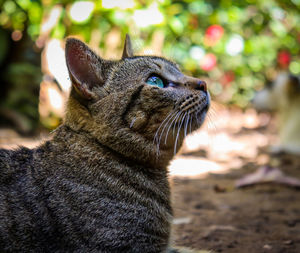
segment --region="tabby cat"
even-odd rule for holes
[[[126,37],[122,59],[117,61],[105,60],[96,55],[87,45],[77,39],[69,38],[66,43],[66,61],[73,87],[68,101],[64,123],[54,131],[52,139],[34,149],[22,147],[15,151],[0,149],[0,252],[150,252],[180,252],[169,248],[170,225],[172,217],[168,179],[167,165],[182,144],[184,137],[189,133],[199,128],[205,118],[209,105],[209,96],[205,82],[182,74],[177,65],[161,57],[133,55],[129,36]]]

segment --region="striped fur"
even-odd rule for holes
[[[0,149],[0,250],[8,252],[160,252],[167,252],[172,214],[166,166],[180,147],[186,134],[197,129],[203,122],[209,103],[209,96],[204,86],[199,88],[199,80],[182,74],[176,65],[162,58],[156,57],[130,57],[130,51],[123,53],[123,58],[119,61],[106,61],[96,55],[82,42],[72,39],[67,42],[67,62],[73,86],[68,103],[64,123],[54,132],[51,140],[46,142],[35,149],[20,148],[13,151]],[[145,84],[145,80],[153,72],[175,83],[177,87],[159,88]]]

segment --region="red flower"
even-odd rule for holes
[[[277,56],[277,61],[280,67],[285,68],[287,68],[289,65],[291,60],[291,56],[289,52],[285,50],[283,50],[279,52]]]
[[[223,76],[222,76],[220,81],[224,86],[228,85],[233,81],[235,80],[235,75],[233,71],[227,71],[229,72],[225,72]]]
[[[205,55],[202,59],[200,63],[200,67],[205,71],[209,71],[213,69],[216,65],[217,61],[217,59],[215,55],[211,53],[209,53]]]
[[[204,39],[204,44],[208,46],[212,46],[216,44],[222,37],[224,33],[224,28],[219,25],[212,25],[207,28]]]

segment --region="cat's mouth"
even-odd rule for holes
[[[202,124],[205,118],[207,112],[209,108],[209,103],[210,102],[206,101],[198,105],[197,105],[193,108],[181,111],[181,117],[179,117],[178,121],[175,122],[175,128],[179,128],[180,131],[184,130],[185,134],[185,136],[190,133],[198,129]],[[186,128],[186,125],[189,125],[189,132],[185,129],[181,129],[184,125]]]
[[[162,122],[157,130],[154,138],[154,142],[158,148],[167,148],[174,147],[174,156],[184,141],[183,140],[187,135],[200,128],[204,121],[205,117],[210,105],[210,99],[209,95],[201,99],[200,97],[188,96],[186,100],[179,102],[174,108],[166,117]]]
[[[186,97],[183,101],[180,101],[176,107],[179,111],[185,112],[189,115],[194,116],[199,123],[197,127],[198,128],[200,127],[209,108],[210,104],[210,96],[208,92],[205,96],[190,95]],[[202,121],[200,123],[200,119],[201,117]]]

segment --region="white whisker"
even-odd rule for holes
[[[153,141],[153,145],[156,143],[154,142],[159,140],[157,138],[159,133],[159,132],[161,128],[168,119],[169,118],[173,115],[174,111],[173,113],[173,109],[166,117],[162,122],[158,128],[155,134]],[[157,145],[157,157],[158,159],[159,151],[159,145]]]
[[[193,118],[191,114],[190,123],[190,131],[189,131],[191,135],[192,131],[192,120]]]
[[[134,124],[135,120],[136,122],[136,116],[132,121],[130,125],[130,128],[132,128]]]
[[[174,155],[176,155],[178,138],[179,136],[181,127],[184,121],[185,117],[187,113],[187,111],[183,116],[180,122],[180,125],[179,125],[176,137],[174,148]]]
[[[213,133],[216,133],[217,132],[217,128],[215,124],[214,125],[214,120],[212,118],[217,116],[212,115],[209,113],[207,113],[206,117],[207,115],[208,125],[209,129],[212,129]]]
[[[177,120],[181,117],[181,114],[184,112],[180,112],[180,114],[179,113],[178,118],[177,116],[173,126],[173,139],[175,136],[175,129]]]
[[[157,142],[158,148],[159,148],[161,140],[162,137],[165,130],[168,125],[168,124],[173,117],[176,116],[176,111],[171,115],[173,116],[169,117],[168,121],[165,122],[164,127],[163,127],[160,135],[158,139],[158,144]]]
[[[198,127],[200,127],[200,123],[201,123],[198,117],[198,110],[195,114],[196,122]]]
[[[187,134],[187,128],[190,117],[190,113],[188,113],[186,120],[186,121],[184,129],[184,135],[186,138]]]
[[[166,144],[169,132],[170,129],[177,117],[178,115],[179,117],[182,112],[178,112],[174,118],[173,119],[167,130],[165,137],[165,144]]]
[[[154,144],[157,138],[157,136],[160,130],[164,123],[173,113],[173,111],[171,111],[162,122],[158,128],[154,137],[153,144]]]

